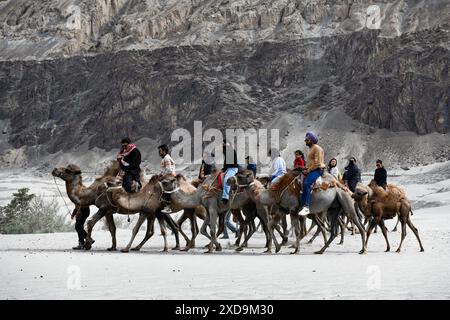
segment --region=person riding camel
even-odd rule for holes
[[[382,160],[378,159],[376,162],[376,169],[374,175],[374,179],[377,185],[381,187],[385,190],[386,190],[387,186],[387,172],[383,164]]]
[[[337,160],[336,158],[332,158],[329,162],[328,166],[327,167],[327,171],[332,175],[339,181],[342,179],[341,174],[337,166]]]
[[[305,143],[310,149],[307,155],[307,162],[306,167],[304,171],[306,173],[306,177],[303,181],[303,189],[300,201],[304,208],[298,213],[301,215],[308,215],[310,212],[309,208],[310,204],[311,194],[312,187],[317,179],[323,174],[326,167],[324,163],[324,152],[322,148],[318,145],[318,138],[315,134],[311,132],[307,132],[305,138]]]
[[[269,152],[269,156],[271,156],[272,162],[270,174],[270,181],[271,185],[273,185],[277,183],[281,177],[282,176],[287,172],[285,160],[280,156],[280,152],[276,148],[272,148]]]
[[[163,145],[158,146],[158,151],[161,158],[162,158],[161,163],[161,174],[167,174],[169,173],[175,176],[175,163],[169,153],[169,149],[167,145],[163,143]]]
[[[221,172],[224,172],[223,186],[222,203],[224,204],[228,204],[230,190],[231,186],[227,183],[229,179],[237,174],[239,167],[237,160],[237,154],[235,149],[231,145],[228,141],[224,140],[223,142],[224,165]]]
[[[360,183],[361,181],[361,172],[356,163],[357,162],[355,157],[351,157],[349,160],[349,164],[345,168],[344,181],[345,185],[349,188],[350,191],[355,192],[356,187],[359,181]]]
[[[304,154],[303,153],[301,150],[296,150],[295,153],[294,165],[293,169],[303,169],[305,166]]]
[[[131,139],[127,137],[121,140],[121,148],[117,156],[117,161],[119,162],[121,170],[125,173],[124,174],[122,183],[122,187],[129,193],[138,191],[136,185],[140,186],[140,174],[141,154],[136,145],[131,143]],[[135,186],[133,186],[133,182],[135,182]]]
[[[199,171],[198,177],[199,181],[203,181],[206,176],[211,174],[212,173],[214,168],[213,155],[212,153],[210,157],[207,152],[205,152],[203,153],[202,162]]]

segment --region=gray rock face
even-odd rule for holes
[[[374,128],[383,128],[395,131],[411,131],[419,134],[436,133],[447,134],[450,128],[450,90],[449,69],[450,61],[449,0],[408,1],[331,1],[327,0],[307,1],[261,1],[251,0],[229,1],[157,1],[132,0],[58,1],[2,0],[0,6],[0,59],[0,120],[9,119],[8,141],[14,148],[41,146],[48,152],[68,151],[87,143],[92,146],[110,150],[124,134],[134,138],[169,139],[171,131],[180,127],[192,129],[193,120],[203,120],[204,127],[227,128],[258,128],[280,114],[298,114],[313,120],[333,110],[342,109],[353,118]]]

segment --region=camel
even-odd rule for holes
[[[85,249],[91,249],[93,241],[91,235],[93,226],[104,216],[107,221],[108,228],[111,234],[112,244],[108,251],[112,251],[116,250],[116,230],[113,218],[113,214],[117,212],[117,208],[111,202],[109,198],[105,197],[105,184],[116,184],[116,177],[120,170],[119,165],[117,161],[113,161],[105,170],[104,174],[100,177],[96,178],[90,186],[84,186],[81,171],[77,165],[71,164],[66,167],[54,168],[52,175],[60,178],[66,182],[66,191],[70,199],[79,210],[89,210],[89,205],[97,205],[98,211],[94,214],[92,218],[87,221],[88,230],[85,242]],[[172,230],[176,233],[175,223],[165,216],[160,216],[160,224],[164,224],[163,219],[167,221]],[[143,215],[150,218],[148,214]],[[150,220],[148,226],[150,226]]]
[[[205,176],[205,179],[194,192],[186,192],[179,187],[179,185],[187,182],[181,174],[175,177],[166,176],[162,181],[162,186],[165,191],[171,193],[171,202],[185,208],[194,208],[201,205],[206,208],[207,214],[200,232],[209,238],[210,242],[207,247],[208,251],[205,253],[211,253],[214,249],[220,252],[222,248],[216,237],[224,227],[223,223],[225,214],[229,210],[237,210],[245,205],[248,199],[235,194],[230,197],[230,201],[228,205],[223,205],[221,202],[222,190],[218,182],[220,172]],[[241,224],[241,235],[244,230],[244,221],[240,220]],[[210,235],[207,234],[206,229],[208,225],[210,229]],[[215,232],[217,227],[219,227],[219,232]],[[247,244],[244,241],[244,246]],[[239,217],[235,212],[236,216]]]
[[[411,205],[400,188],[391,188],[386,191],[372,182],[367,186],[360,184],[357,185],[355,192],[352,196],[355,200],[355,208],[359,209],[366,217],[371,218],[368,230],[367,229],[366,247],[372,230],[377,225],[379,225],[381,229],[387,245],[385,253],[390,251],[390,246],[387,235],[387,229],[384,223],[384,220],[391,219],[398,215],[401,223],[402,229],[401,240],[398,248],[396,252],[400,252],[406,233],[406,224],[412,230],[418,240],[421,252],[424,251],[417,229],[412,223],[410,217],[410,212],[412,215]]]
[[[276,205],[280,210],[291,214],[291,222],[295,227],[296,241],[294,254],[299,253],[299,243],[302,235],[300,230],[298,212],[301,208],[299,203],[300,187],[297,181],[298,173],[291,171],[282,176],[279,183],[279,189],[274,191],[265,189],[263,185],[258,181],[254,179],[248,171],[245,171],[236,175],[238,183],[248,191],[251,198],[258,204],[270,206]],[[364,228],[354,207],[354,203],[349,193],[344,189],[339,187],[335,178],[328,173],[324,173],[322,177],[324,184],[328,188],[318,191],[314,191],[311,196],[312,197],[310,210],[314,218],[319,213],[328,211],[331,216],[331,233],[330,237],[321,250],[315,253],[322,254],[331,243],[337,235],[336,228],[338,221],[339,214],[343,209],[356,224],[361,233],[362,247],[359,253],[366,253]],[[273,234],[273,230],[280,219],[280,215],[277,212],[269,224],[272,238],[276,247],[276,253],[281,248]],[[321,227],[321,223],[316,219],[316,221]]]
[[[139,213],[139,218],[133,229],[131,238],[128,244],[120,251],[125,252],[129,252],[133,242],[143,222],[147,219],[147,231],[145,237],[139,245],[132,249],[136,251],[140,249],[154,234],[154,229],[153,229],[155,218],[158,219],[160,227],[164,240],[164,252],[168,252],[168,247],[165,224],[166,221],[174,233],[176,241],[176,246],[171,250],[180,250],[179,242],[178,227],[171,217],[161,212],[162,206],[161,201],[162,193],[158,187],[158,176],[153,176],[137,193],[128,193],[122,189],[109,188],[115,183],[106,183],[99,187],[99,195],[96,202],[97,207],[106,204],[114,207],[118,213],[127,215]],[[91,239],[90,235],[93,227],[97,221],[93,218],[88,223],[88,239]]]
[[[120,168],[117,162],[114,162],[106,168],[104,174],[100,177],[96,178],[90,186],[86,186],[83,184],[81,170],[77,165],[70,164],[66,167],[54,168],[52,172],[52,176],[60,178],[65,181],[66,192],[70,200],[75,204],[76,208],[75,210],[89,210],[89,206],[94,205],[98,195],[98,188],[104,183],[108,181],[113,181],[119,172]],[[116,249],[115,225],[112,216],[114,209],[111,207],[99,209],[101,216],[106,216],[107,223],[112,239],[112,246],[106,250],[112,251]],[[86,249],[90,247],[91,243],[86,244]]]

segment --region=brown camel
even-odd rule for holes
[[[139,213],[139,218],[133,229],[131,238],[126,247],[121,250],[123,252],[128,252],[143,222],[147,219],[147,231],[145,236],[141,243],[132,250],[138,250],[151,238],[154,233],[154,224],[155,218],[158,220],[164,240],[164,252],[168,252],[168,247],[165,222],[167,222],[174,233],[176,241],[176,245],[172,250],[179,250],[179,241],[178,226],[170,216],[161,212],[162,206],[161,201],[162,193],[159,187],[158,176],[153,176],[137,193],[127,193],[124,189],[110,188],[117,185],[114,183],[106,183],[99,187],[99,195],[96,202],[97,207],[106,204],[116,208],[117,213],[129,215]],[[92,229],[97,221],[92,218],[88,223],[88,233],[87,240],[90,241]]]
[[[89,210],[89,206],[94,205],[98,195],[98,188],[108,181],[114,181],[120,170],[118,163],[115,161],[105,169],[104,174],[100,177],[96,178],[90,186],[85,186],[82,180],[81,169],[77,165],[71,164],[66,167],[54,168],[52,172],[52,176],[60,178],[65,181],[66,192],[69,198],[75,205],[78,212],[82,210]],[[116,246],[115,225],[112,216],[114,210],[111,206],[106,208],[99,208],[97,215],[105,216],[107,220],[107,224],[112,238],[112,246],[107,250],[116,250]],[[90,249],[91,243],[88,243],[86,247]]]
[[[299,249],[299,243],[303,233],[300,229],[298,213],[300,209],[299,199],[300,191],[300,186],[297,181],[296,173],[293,171],[285,174],[280,180],[278,190],[269,191],[264,188],[262,184],[246,172],[238,173],[237,178],[238,183],[249,191],[255,202],[269,206],[276,205],[280,209],[285,211],[291,215],[291,223],[295,226],[296,240],[294,253],[298,253]],[[330,211],[331,218],[331,233],[330,237],[322,249],[317,252],[319,254],[323,253],[337,235],[336,228],[341,211],[345,211],[355,223],[360,231],[361,235],[362,247],[360,253],[366,252],[365,243],[365,232],[358,215],[354,207],[354,202],[348,193],[340,187],[338,181],[330,174],[324,173],[321,179],[325,182],[321,185],[321,190],[312,193],[311,212],[316,215],[326,211]],[[277,253],[280,249],[280,246],[273,234],[273,230],[281,219],[280,214],[274,211],[270,225],[272,239],[274,240]],[[319,226],[321,221],[318,221]]]
[[[89,205],[96,205],[98,210],[91,219],[87,221],[88,231],[85,243],[85,247],[88,251],[91,247],[93,242],[91,235],[93,226],[105,215],[112,240],[112,246],[108,249],[109,251],[116,250],[116,230],[113,215],[117,211],[117,207],[113,206],[109,198],[105,197],[104,188],[105,190],[105,183],[112,185],[117,184],[116,177],[120,170],[118,162],[114,160],[105,170],[104,174],[100,177],[96,178],[94,182],[89,186],[84,186],[80,168],[76,165],[72,164],[65,167],[55,168],[52,172],[52,176],[60,178],[66,182],[66,190],[69,197],[79,210],[89,210]],[[166,220],[171,227],[172,231],[176,232],[174,221],[172,226],[171,221],[164,216],[164,220]],[[160,224],[164,222],[161,219]]]
[[[410,202],[404,197],[404,192],[399,192],[400,189],[390,188],[394,191],[386,191],[382,188],[377,186],[372,182],[368,187],[361,184],[357,185],[355,192],[352,196],[355,200],[355,208],[359,209],[366,217],[371,218],[368,230],[367,229],[366,247],[371,232],[376,225],[379,225],[381,229],[387,245],[386,252],[390,251],[390,245],[387,236],[387,228],[385,227],[384,220],[391,219],[398,215],[402,226],[401,240],[398,248],[396,252],[400,252],[402,244],[406,235],[406,224],[412,230],[418,240],[421,252],[424,251],[417,229],[412,223],[410,217],[410,213],[412,213]]]

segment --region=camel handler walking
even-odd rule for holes
[[[308,215],[310,212],[309,208],[310,204],[311,194],[311,190],[314,183],[323,173],[326,167],[324,163],[324,152],[322,148],[318,145],[318,138],[315,134],[311,132],[307,132],[305,138],[305,143],[310,149],[307,155],[307,162],[305,170],[302,171],[306,173],[306,177],[303,182],[303,189],[300,201],[304,208],[298,213],[301,215]]]
[[[136,145],[131,143],[131,139],[127,137],[121,140],[121,148],[117,156],[117,160],[119,163],[121,169],[124,173],[122,185],[126,192],[130,193],[132,192],[136,192],[138,188],[133,188],[133,181],[140,186],[140,174],[141,154]]]

